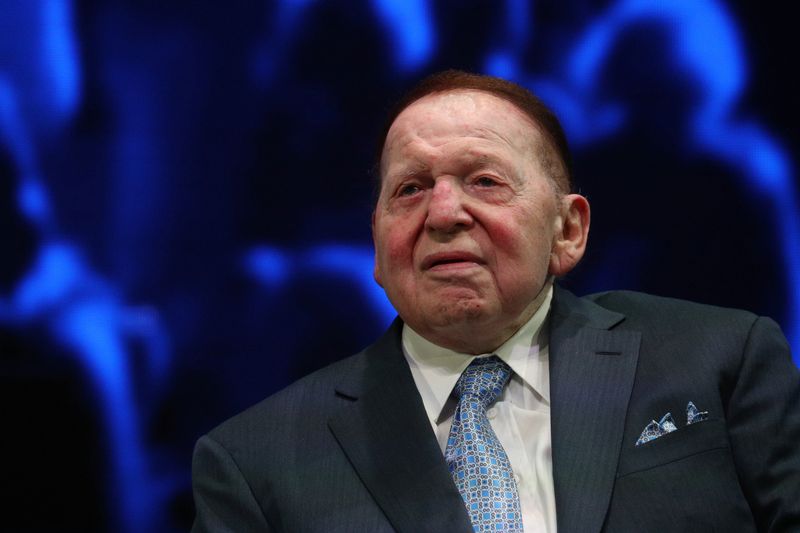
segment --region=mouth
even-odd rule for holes
[[[465,252],[444,252],[427,255],[422,262],[422,270],[446,270],[466,268],[483,264],[482,259],[473,254]]]

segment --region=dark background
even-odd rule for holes
[[[0,390],[3,458],[0,472],[5,526],[14,531],[185,531],[191,524],[190,455],[195,439],[226,418],[308,372],[363,348],[382,331],[394,314],[371,277],[372,255],[369,224],[375,139],[391,101],[423,74],[453,67],[505,76],[534,90],[559,113],[573,145],[577,183],[593,205],[593,221],[588,256],[562,284],[578,293],[624,288],[753,310],[779,320],[797,353],[800,346],[800,226],[795,155],[800,144],[795,16],[770,4],[712,0],[520,1],[420,0],[232,2],[129,0],[4,0],[0,6]]]

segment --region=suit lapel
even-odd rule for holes
[[[559,533],[601,531],[614,484],[629,397],[632,389],[638,357],[640,336],[638,332],[610,330],[625,317],[557,288],[551,318],[550,351],[551,415],[554,483]],[[402,352],[400,336],[403,324],[398,320],[387,333],[364,353],[368,364],[337,387],[337,394],[352,399],[352,403],[329,420],[330,429],[365,485],[394,528],[402,532],[435,531],[473,531],[462,500],[451,479]]]
[[[366,351],[367,364],[361,375],[352,376],[336,390],[338,394],[353,399],[352,403],[329,420],[329,427],[360,477],[395,529],[402,532],[439,531],[472,531],[463,501],[453,482],[424,410],[422,402],[402,353],[400,336],[403,324],[398,320],[381,340]]]
[[[606,310],[589,301],[581,300],[558,288],[551,318],[550,349],[551,414],[554,483],[559,533],[600,531],[609,505],[614,484],[628,403],[633,385],[638,357],[640,337],[639,332],[608,330],[624,319],[623,315]]]

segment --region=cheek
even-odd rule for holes
[[[381,248],[380,254],[383,260],[383,268],[391,270],[396,270],[399,268],[407,268],[413,261],[413,240],[409,231],[404,228],[402,224],[395,224],[389,231],[385,232],[383,240],[380,244]]]
[[[496,224],[495,230],[490,233],[491,245],[497,254],[505,256],[505,257],[522,255],[524,246],[524,235],[520,233],[520,228],[516,226],[508,224]]]
[[[491,241],[490,245],[494,251],[498,269],[514,276],[523,275],[539,275],[542,269],[546,270],[549,263],[552,241],[552,228],[548,227],[535,217],[526,217],[513,223],[505,222],[496,224],[490,235]]]

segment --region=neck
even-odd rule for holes
[[[511,320],[500,317],[495,320],[480,319],[473,321],[466,321],[440,329],[427,327],[423,324],[420,328],[410,325],[418,334],[430,342],[444,348],[461,353],[473,355],[492,353],[512,337],[539,309],[546,298],[552,285],[552,279],[548,279],[533,301],[520,313]]]

